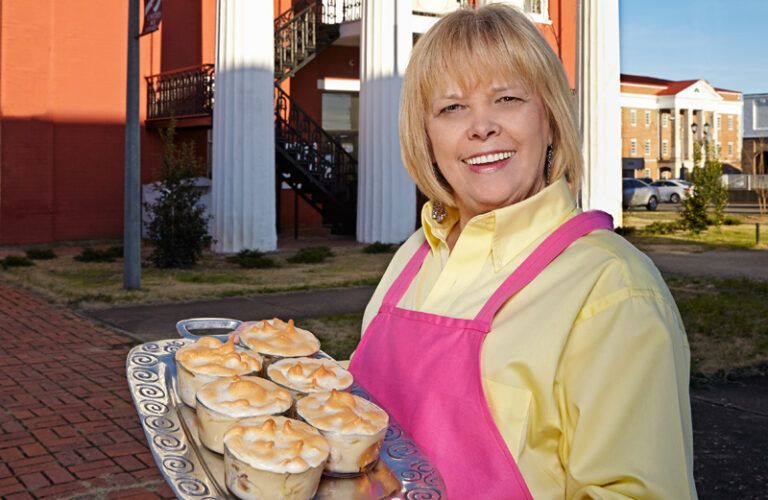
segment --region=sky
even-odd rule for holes
[[[768,6],[768,0],[620,0],[621,72],[672,80],[705,79],[716,87],[748,93],[768,93]]]

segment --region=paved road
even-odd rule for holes
[[[710,251],[695,253],[673,250],[671,251],[660,251],[646,252],[663,274],[669,274],[699,276],[706,276],[720,278],[745,278],[768,281],[768,251],[760,250],[744,250]]]

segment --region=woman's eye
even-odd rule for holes
[[[523,100],[519,98],[514,96],[504,96],[500,98],[499,97],[498,102],[515,102]]]
[[[445,113],[449,113],[457,111],[463,107],[459,104],[451,104],[441,109],[439,113],[441,114]]]

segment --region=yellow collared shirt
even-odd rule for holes
[[[679,312],[661,276],[648,258],[615,233],[599,230],[576,241],[499,311],[481,351],[482,382],[491,412],[535,499],[576,498],[645,498],[674,499],[697,498],[693,478],[692,435],[689,396],[689,348]],[[525,201],[475,217],[466,225],[450,253],[445,240],[459,216],[452,210],[440,225],[430,218],[430,203],[421,210],[423,227],[405,242],[394,257],[364,313],[363,332],[376,313],[387,290],[425,238],[431,248],[415,280],[399,304],[402,308],[467,319],[474,318],[490,296],[551,231],[579,212],[564,180],[559,180]]]

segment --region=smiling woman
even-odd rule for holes
[[[689,351],[680,316],[667,287],[648,259],[612,230],[610,216],[601,212],[581,212],[575,201],[583,171],[570,89],[559,61],[537,29],[519,10],[499,4],[447,14],[416,43],[405,75],[400,122],[403,163],[429,201],[422,210],[422,227],[397,252],[370,302],[363,320],[364,335],[349,365],[356,379],[411,434],[441,472],[451,498],[691,498],[696,496],[693,480],[690,408],[688,396]]]

